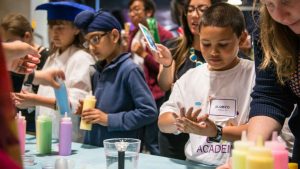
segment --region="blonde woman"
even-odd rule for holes
[[[299,106],[300,100],[300,75],[300,56],[299,58],[300,43],[299,39],[300,35],[300,15],[299,11],[300,7],[300,0],[261,0],[262,7],[261,11],[260,38],[262,48],[262,52],[258,52],[255,59],[257,68],[256,77],[256,83],[252,96],[253,100],[251,104],[249,127],[248,128],[248,135],[249,139],[254,140],[258,135],[262,135],[265,139],[269,139],[273,131],[280,131],[286,117],[290,116],[295,104]],[[299,110],[294,113],[289,122],[290,128],[295,137],[292,162],[293,161],[300,163],[300,115]],[[229,168],[229,166],[224,166],[220,168]],[[261,57],[263,53],[265,55]]]

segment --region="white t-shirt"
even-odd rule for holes
[[[201,103],[202,113],[200,114],[209,113],[209,108],[210,98],[225,99],[233,99],[237,101],[236,108],[238,113],[236,117],[216,116],[210,115],[209,118],[219,125],[225,126],[228,125],[239,125],[244,124],[248,121],[248,117],[250,108],[250,101],[251,99],[250,94],[255,82],[255,70],[253,61],[240,59],[240,62],[232,69],[224,71],[209,71],[207,63],[190,70],[183,75],[174,85],[172,92],[168,101],[163,104],[160,109],[160,115],[166,112],[172,112],[180,114],[178,103],[187,109],[191,107],[198,108]],[[188,160],[204,163],[204,164],[217,165],[224,164],[230,154],[231,148],[231,142],[223,141],[219,143],[212,143],[207,141],[207,137],[193,134],[190,134],[190,138],[185,147],[185,154]]]
[[[68,92],[68,96],[71,104],[72,112],[75,112],[78,104],[79,99],[83,99],[88,93],[91,89],[91,81],[89,71],[89,66],[94,64],[95,62],[94,58],[86,52],[74,46],[70,46],[70,47],[60,54],[57,52],[50,56],[48,58],[42,70],[57,68],[63,70],[66,78],[65,82]],[[59,125],[61,116],[59,112],[56,110],[41,106],[36,106],[36,116],[41,114],[46,115],[52,117],[52,138],[58,138],[59,132]],[[71,114],[73,125],[73,131],[72,135],[73,137],[73,141],[79,142],[83,142],[83,134],[81,130],[79,130],[79,115]],[[38,91],[38,95],[51,98],[55,98],[54,90],[52,87],[40,85]]]

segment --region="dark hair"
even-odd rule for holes
[[[16,36],[23,38],[26,32],[32,33],[33,31],[33,30],[30,23],[23,15],[14,13],[15,14],[10,14],[4,17],[1,21],[1,26],[3,29],[4,30]]]
[[[200,24],[199,28],[207,26],[225,27],[229,27],[232,28],[233,32],[239,37],[241,36],[243,31],[245,31],[245,20],[242,12],[236,6],[221,2],[213,5],[204,12],[200,22]]]
[[[171,49],[174,54],[174,58],[176,62],[175,71],[177,72],[178,70],[185,61],[186,57],[185,57],[189,51],[189,48],[192,47],[194,39],[194,36],[190,30],[187,19],[187,10],[190,4],[190,1],[192,0],[185,0],[184,3],[184,10],[181,16],[180,15],[181,19],[182,27],[184,32],[184,36],[180,37],[177,39],[178,43],[177,47],[173,49]],[[211,3],[212,5],[216,3],[221,2],[221,0],[211,0]]]
[[[84,40],[84,36],[82,32],[78,33],[75,37],[73,42],[71,43],[74,45],[79,48],[84,49],[83,44]],[[71,24],[72,26],[76,28],[76,27],[73,22],[64,20],[50,20],[49,22],[48,20],[48,25],[51,27],[55,25],[65,24],[68,23],[66,24]],[[50,50],[49,55],[50,55],[56,52],[57,49],[51,44],[50,46]]]
[[[173,22],[174,22],[178,25],[180,26],[182,25],[181,21],[181,17],[184,11],[185,0],[172,0],[170,3],[171,18]]]
[[[144,6],[144,10],[147,11],[152,11],[152,13],[151,17],[153,17],[155,13],[156,9],[156,6],[154,1],[152,0],[130,0],[128,6],[129,9],[130,7],[135,1],[139,1],[143,2]]]

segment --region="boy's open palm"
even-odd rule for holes
[[[189,111],[185,111],[185,108],[180,108],[180,118],[179,116],[175,117],[176,119],[176,124],[177,128],[180,132],[197,134],[200,135],[205,136],[212,137],[216,136],[217,132],[217,129],[215,123],[208,118],[209,116],[208,114],[204,114],[199,116],[201,109],[199,109],[193,112],[193,108],[192,107],[187,110]]]

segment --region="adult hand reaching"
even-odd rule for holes
[[[156,44],[156,45],[158,49],[158,51],[157,52],[153,51],[152,50],[152,54],[154,57],[155,61],[159,63],[160,64],[161,64],[165,67],[170,67],[173,62],[172,54],[171,53],[169,49],[163,45],[161,44]],[[149,45],[145,39],[144,38],[144,42],[149,50],[150,49]]]
[[[17,73],[24,74],[30,73],[35,69],[36,65],[41,61],[39,60],[40,56],[37,50],[35,49],[30,45],[24,42],[18,41],[13,41],[15,42],[3,43],[2,43],[7,61],[8,69],[9,70]]]
[[[159,44],[156,44],[158,49],[158,52],[153,52],[154,57],[157,62],[161,64],[165,67],[170,67],[173,62],[172,54],[171,53],[169,49],[163,45]]]

